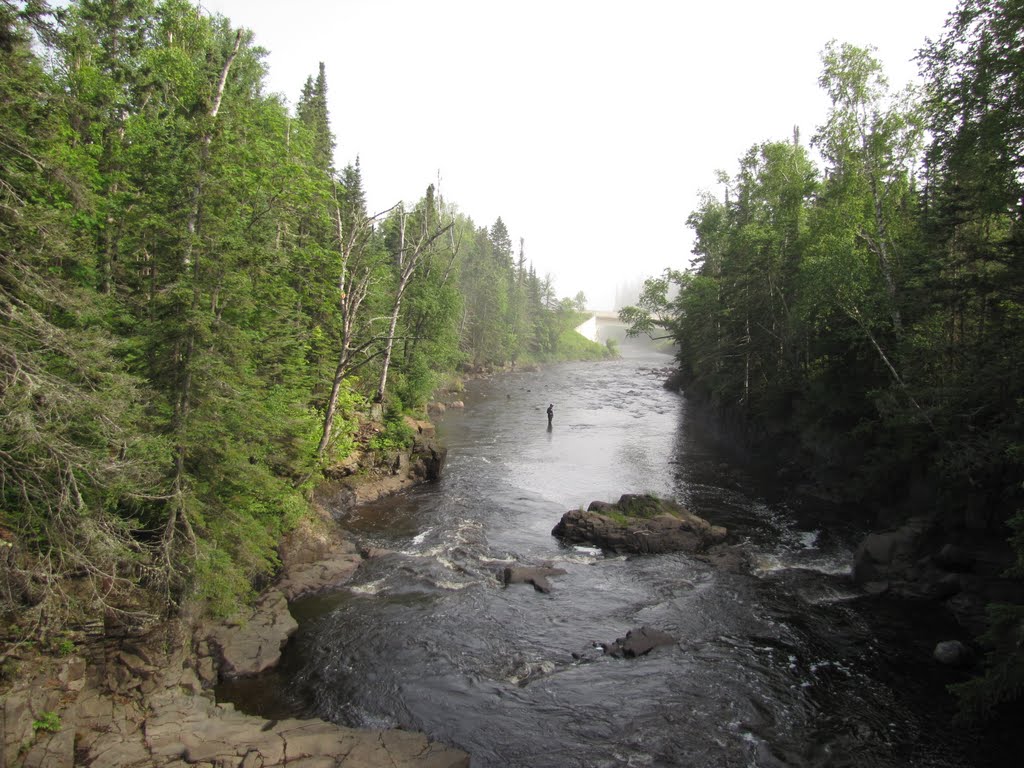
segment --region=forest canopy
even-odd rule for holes
[[[571,331],[586,317],[526,260],[524,243],[513,244],[502,219],[481,227],[427,183],[420,200],[367,211],[358,157],[336,165],[336,131],[344,131],[345,117],[327,114],[328,74],[322,65],[304,84],[294,111],[265,90],[265,54],[249,32],[184,0],[79,0],[51,10],[45,3],[0,0],[0,369],[0,534],[5,567],[0,598],[5,615],[31,619],[39,632],[97,616],[131,623],[159,615],[195,595],[213,612],[229,612],[276,572],[278,539],[307,512],[307,491],[323,468],[345,457],[368,413],[383,414],[385,435],[398,434],[401,414],[419,412],[444,377],[462,369],[610,354]]]

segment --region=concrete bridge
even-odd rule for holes
[[[589,318],[574,330],[592,341],[603,344],[612,339],[621,342],[625,337],[626,326],[619,320],[617,311],[609,310],[585,310],[590,314]]]

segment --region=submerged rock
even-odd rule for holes
[[[676,641],[669,633],[646,626],[628,631],[625,637],[616,639],[614,643],[603,645],[605,654],[615,657],[633,658],[645,655],[657,647],[675,645]]]
[[[532,584],[537,591],[548,594],[551,590],[551,586],[547,577],[566,574],[565,570],[558,568],[543,566],[511,566],[505,568],[502,575],[504,585],[528,583]]]
[[[625,494],[614,504],[598,501],[592,502],[587,511],[573,510],[565,513],[552,531],[553,535],[568,543],[589,543],[617,553],[660,553],[680,551],[695,554],[723,541],[728,534],[725,528],[717,526],[671,502],[658,499],[654,496]]]
[[[724,544],[717,544],[709,548],[705,553],[698,555],[697,559],[707,563],[723,571],[734,573],[744,573],[749,572],[751,565],[751,557],[749,549],[743,544],[732,545]]]

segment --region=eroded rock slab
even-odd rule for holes
[[[420,733],[392,730],[355,730],[316,719],[265,720],[238,713],[229,705],[217,705],[198,697],[170,699],[147,720],[144,741],[154,757],[168,761],[179,759],[188,764],[214,765],[295,766],[347,766],[363,768],[393,768],[400,766],[411,768],[461,768],[469,765],[468,756],[461,751],[429,741]]]
[[[348,581],[363,559],[359,553],[350,552],[337,554],[315,562],[298,564],[291,567],[277,585],[289,602],[303,596],[338,587]]]
[[[279,662],[282,650],[288,639],[299,627],[289,611],[287,600],[283,592],[277,589],[270,589],[260,598],[252,610],[229,623],[212,627],[207,638],[221,660],[221,672],[228,676],[245,676],[258,674],[274,666]]]
[[[34,768],[70,768],[75,765],[135,768],[226,768],[398,768],[468,768],[469,756],[461,750],[430,741],[421,733],[398,730],[357,730],[318,720],[268,720],[238,712],[229,704],[218,705],[197,675],[189,626],[174,622],[142,638],[102,640],[86,656],[33,661],[29,671],[0,697],[4,729],[0,766],[30,766]],[[48,718],[54,722],[53,731],[34,729],[31,723]],[[196,636],[199,646],[206,642],[201,631]]]

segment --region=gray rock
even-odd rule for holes
[[[657,647],[675,645],[676,641],[672,636],[665,632],[646,626],[628,631],[624,638],[619,638],[613,643],[603,646],[605,653],[614,657],[620,657],[633,658],[645,655]]]
[[[973,660],[973,651],[966,645],[960,641],[956,640],[948,640],[937,643],[933,652],[933,658],[940,663],[953,666],[960,666],[970,664]]]
[[[289,602],[300,597],[336,587],[346,582],[362,562],[362,557],[357,553],[341,553],[316,562],[296,564],[289,568],[277,586]]]
[[[411,458],[412,462],[410,473],[414,478],[427,481],[436,481],[441,477],[447,458],[447,448],[431,438],[419,435],[414,441]]]
[[[853,571],[855,580],[859,583],[878,581],[891,581],[904,578],[906,573],[914,567],[920,547],[920,542],[927,528],[927,522],[916,517],[897,529],[872,533],[865,537],[856,552]]]
[[[749,572],[751,563],[750,551],[743,545],[737,545],[717,544],[709,548],[706,553],[697,556],[698,559],[726,572],[735,573],[744,573]]]
[[[511,566],[504,569],[502,577],[505,585],[527,583],[532,584],[537,591],[548,594],[551,590],[551,585],[546,577],[566,574],[565,570],[557,568],[544,566]]]
[[[286,598],[280,590],[270,589],[260,598],[251,613],[228,624],[216,626],[210,632],[208,640],[221,660],[220,668],[223,674],[230,676],[243,676],[254,675],[273,667],[279,662],[282,650],[289,637],[298,629],[298,624],[289,612]]]

